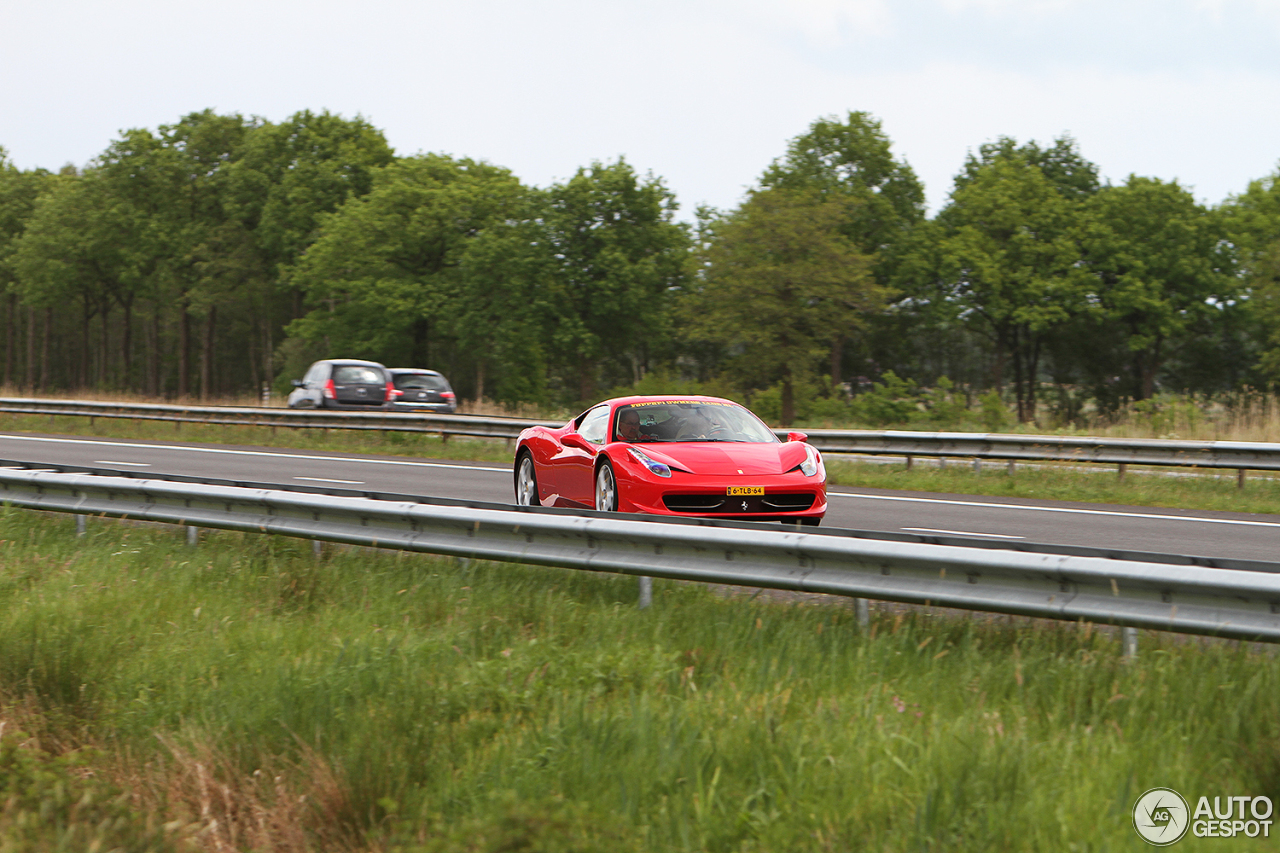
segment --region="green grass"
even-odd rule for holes
[[[1265,794],[1280,800],[1280,661],[1267,649],[1143,633],[1138,660],[1121,659],[1114,634],[1087,626],[880,610],[866,632],[841,601],[790,604],[722,595],[699,585],[656,582],[653,608],[638,611],[634,578],[334,548],[315,559],[307,542],[207,531],[198,548],[185,547],[180,531],[92,519],[86,539],[75,539],[73,519],[7,509],[0,520],[0,714],[34,734],[41,750],[61,753],[89,745],[89,768],[131,794],[139,825],[181,827],[202,849],[327,849],[619,851],[968,850],[1131,850],[1141,847],[1128,821],[1132,802],[1147,787],[1170,786],[1186,795]],[[1229,849],[1271,849],[1261,840]]]
[[[1100,465],[1089,470],[1076,463],[1051,463],[1019,467],[1012,476],[1001,463],[988,463],[977,473],[968,460],[954,461],[940,468],[934,460],[918,460],[910,471],[903,464],[880,464],[828,459],[826,465],[830,485],[958,494],[1001,496],[1021,498],[1256,513],[1280,513],[1280,478],[1259,472],[1247,479],[1245,488],[1239,490],[1234,470],[1217,475],[1200,473],[1189,476],[1170,476],[1170,469],[1142,471],[1129,470],[1123,480],[1117,476],[1115,465]]]

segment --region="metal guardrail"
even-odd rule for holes
[[[813,429],[807,432],[809,443],[824,452],[905,457],[909,467],[914,456],[1014,462],[1056,461],[1117,464],[1122,475],[1127,465],[1192,467],[1238,470],[1242,485],[1245,470],[1280,471],[1280,444],[1255,442],[1124,439],[1081,436],[1049,436],[977,433]],[[512,439],[529,426],[561,424],[529,419],[376,411],[370,412],[248,407],[192,406],[0,397],[0,413],[113,418],[274,427],[373,430]],[[777,430],[779,437],[786,438],[786,430]]]
[[[0,501],[34,509],[221,528],[469,558],[705,582],[820,593],[1251,640],[1280,641],[1280,573],[1144,562],[1132,560],[859,538],[832,531],[805,532],[706,522],[641,520],[600,513],[575,513],[537,508],[482,509],[471,506],[388,501],[165,481],[0,469]]]
[[[380,410],[368,411],[297,409],[263,407],[195,406],[24,398],[0,398],[0,413],[120,419],[165,421],[176,423],[200,423],[230,425],[387,431],[437,434],[443,437],[460,436],[514,439],[526,428],[548,422],[528,419],[411,413]]]
[[[1053,436],[941,432],[812,430],[807,432],[809,442],[819,449],[828,452],[875,455],[920,456],[1021,461],[1058,461],[1235,469],[1280,470],[1280,444],[1256,442],[1125,439],[1079,436]]]

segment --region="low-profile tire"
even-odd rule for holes
[[[540,506],[540,501],[536,477],[536,472],[531,454],[527,451],[522,451],[517,460],[515,474],[515,488],[516,504],[520,506]]]
[[[618,508],[618,494],[616,478],[609,462],[605,460],[598,467],[595,480],[595,509],[599,511],[616,512]]]

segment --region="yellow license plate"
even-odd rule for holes
[[[738,487],[727,487],[727,496],[760,496],[765,494],[764,487],[752,486],[742,486]]]

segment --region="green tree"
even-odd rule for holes
[[[552,259],[550,305],[558,321],[551,341],[556,365],[575,381],[579,400],[592,401],[599,383],[602,363],[637,380],[649,368],[650,342],[663,334],[669,292],[681,284],[689,240],[687,230],[672,220],[678,205],[658,177],[639,178],[625,159],[609,164],[596,163],[581,169],[566,183],[554,185],[546,192],[543,245]]]
[[[1077,296],[1069,277],[1080,257],[1072,229],[1080,204],[1076,183],[1083,170],[1064,170],[1068,183],[1050,178],[1037,162],[1043,152],[1033,145],[1018,150],[1009,139],[991,146],[984,146],[979,157],[971,156],[938,220],[943,230],[939,246],[941,292],[938,297],[989,339],[996,354],[994,376],[996,387],[1002,387],[1006,365],[1011,362],[1019,421],[1031,421],[1036,416],[1036,391],[1046,339],[1077,310]]]
[[[315,113],[304,109],[280,124],[262,123],[247,136],[243,153],[233,165],[227,206],[252,232],[272,274],[295,262],[302,252],[316,239],[321,215],[337,210],[348,198],[362,196],[372,190],[376,169],[393,163],[394,153],[381,132],[362,118],[346,119],[325,111]]]
[[[787,424],[795,418],[795,384],[809,377],[836,335],[859,326],[870,312],[881,309],[888,292],[874,280],[870,259],[842,230],[856,201],[838,197],[825,199],[812,191],[765,189],[754,192],[738,210],[717,222],[699,263],[701,280],[692,305],[697,331],[706,338],[724,344],[734,355],[731,368],[749,388],[781,382],[781,418]]]
[[[488,164],[433,154],[406,158],[376,172],[369,194],[348,200],[336,213],[321,217],[320,235],[290,272],[289,283],[304,292],[312,311],[289,326],[289,333],[314,345],[316,353],[357,355],[427,367],[459,333],[459,318],[519,310],[522,301],[507,292],[527,286],[521,274],[508,281],[502,271],[501,250],[491,243],[489,256],[467,269],[483,268],[484,288],[467,281],[459,270],[470,243],[487,227],[523,213],[527,192],[508,170]],[[474,348],[479,387],[495,346],[494,339],[509,327],[501,323],[462,331]]]
[[[1274,386],[1280,384],[1280,168],[1268,177],[1250,182],[1245,192],[1228,200],[1220,209],[1225,228],[1238,258],[1240,276],[1252,321],[1252,333],[1260,349],[1258,368],[1262,380]]]
[[[109,313],[115,295],[132,279],[130,248],[135,242],[134,221],[117,205],[99,171],[90,169],[81,177],[58,179],[49,191],[39,197],[25,231],[16,243],[13,260],[21,302],[33,310],[79,306],[79,357],[74,382],[84,388],[94,381],[101,385],[106,382],[109,353]],[[90,326],[95,317],[101,320],[102,329],[95,354]],[[28,334],[28,372],[30,376],[34,360],[34,337]]]
[[[3,383],[7,386],[13,382],[13,370],[16,360],[15,346],[17,335],[16,323],[19,311],[18,300],[19,293],[17,273],[14,263],[17,245],[33,213],[38,195],[49,187],[55,178],[43,170],[21,171],[9,159],[5,149],[0,146],[0,293],[4,300],[6,342],[4,357]]]
[[[815,192],[821,197],[846,200],[846,217],[841,228],[862,253],[872,257],[874,274],[882,285],[892,280],[899,256],[898,247],[925,218],[924,186],[906,161],[893,157],[889,137],[883,131],[880,121],[865,112],[851,111],[843,122],[835,115],[814,121],[807,132],[791,140],[786,154],[772,163],[761,178],[761,187]],[[833,384],[844,381],[844,346],[854,329],[841,329],[831,338],[830,373]]]
[[[1122,374],[1128,377],[1126,395],[1138,400],[1152,397],[1160,369],[1196,324],[1206,322],[1235,296],[1230,257],[1223,242],[1223,230],[1211,213],[1198,204],[1189,191],[1174,182],[1131,176],[1123,186],[1102,188],[1086,202],[1081,219],[1081,242],[1084,264],[1076,270],[1086,312],[1097,328],[1090,354],[1094,357],[1116,346]]]

